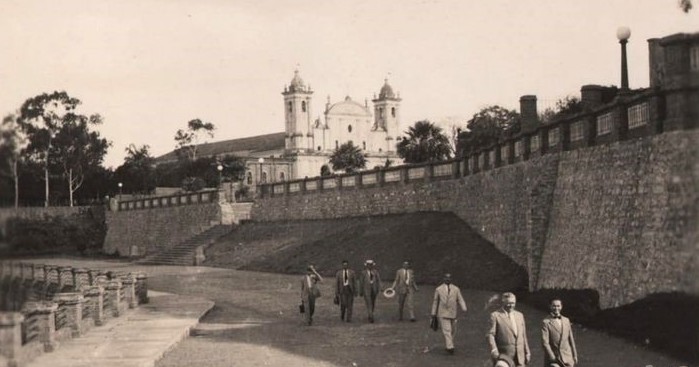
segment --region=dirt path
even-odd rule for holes
[[[318,302],[313,327],[304,326],[298,312],[300,276],[296,276],[228,270],[204,271],[197,272],[190,271],[181,275],[169,274],[150,278],[150,286],[155,289],[179,293],[204,296],[216,302],[216,307],[202,321],[194,336],[181,343],[158,363],[157,367],[212,366],[470,366],[482,367],[487,359],[484,331],[487,314],[483,307],[491,292],[463,290],[470,311],[459,320],[459,328],[456,342],[456,353],[452,356],[444,352],[442,335],[428,329],[428,317],[433,287],[423,286],[415,299],[418,322],[397,322],[396,301],[381,298],[377,305],[377,322],[373,324],[366,323],[366,312],[361,298],[355,300],[355,321],[349,325],[340,321],[338,308],[332,304],[331,280],[327,279],[322,286],[323,296]],[[575,331],[579,349],[581,366],[682,366],[686,364],[621,340],[597,332],[576,327]],[[527,330],[533,355],[531,366],[541,366],[543,361],[538,328],[543,313],[522,305],[517,305],[527,319]]]

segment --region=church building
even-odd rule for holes
[[[259,183],[276,182],[320,175],[321,169],[325,164],[331,169],[329,159],[335,149],[347,142],[351,142],[363,151],[367,160],[367,169],[385,165],[387,160],[397,165],[402,162],[396,152],[396,145],[401,138],[400,119],[400,95],[385,81],[378,94],[373,96],[371,108],[367,99],[361,103],[353,100],[348,96],[335,104],[327,97],[322,116],[314,117],[313,89],[303,81],[297,69],[292,79],[282,92],[285,113],[284,132],[202,144],[198,145],[198,154],[202,157],[220,157],[231,155],[245,159],[246,169],[244,183],[253,189]],[[162,163],[177,159],[175,151],[156,158],[157,162]]]

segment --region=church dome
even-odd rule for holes
[[[366,116],[370,116],[369,112],[365,106],[352,100],[348,95],[343,101],[333,104],[328,110],[327,114],[332,115],[345,115]]]
[[[288,88],[289,92],[304,91],[306,91],[306,87],[304,82],[302,78],[300,77],[298,69],[294,71],[294,76],[291,81]]]
[[[385,79],[385,83],[381,89],[379,95],[379,99],[394,99],[396,96],[394,92],[392,87],[388,84],[388,79]]]

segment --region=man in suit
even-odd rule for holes
[[[577,362],[577,352],[569,319],[561,315],[562,303],[561,299],[553,299],[550,303],[550,307],[551,313],[543,320],[542,327],[542,341],[545,357],[544,367],[573,367]]]
[[[414,311],[413,295],[418,289],[415,282],[413,270],[410,267],[410,262],[406,260],[403,263],[402,268],[397,270],[392,287],[398,295],[399,313],[399,320],[402,321],[404,308],[407,302],[407,307],[411,322],[416,322]]]
[[[527,338],[524,318],[522,314],[514,309],[516,304],[516,298],[514,294],[508,292],[502,294],[501,299],[502,308],[491,313],[488,331],[486,336],[491,349],[491,356],[496,367],[500,366],[513,367],[524,366],[529,363],[531,356]],[[513,361],[514,365],[507,366],[511,363],[504,361]]]
[[[451,283],[451,275],[448,273],[444,275],[443,283],[435,289],[431,313],[432,316],[437,316],[445,339],[445,346],[448,353],[453,355],[454,351],[454,337],[456,333],[457,316],[458,306],[466,313],[467,307],[461,293],[459,288]]]
[[[370,323],[374,323],[374,312],[376,297],[381,292],[380,277],[379,273],[375,268],[375,264],[373,260],[365,260],[365,268],[361,273],[359,279],[359,289],[360,295],[364,298],[368,314],[368,320]]]
[[[349,264],[347,260],[343,260],[342,265],[342,269],[338,270],[336,274],[336,285],[335,296],[339,301],[341,312],[341,320],[348,322],[351,322],[352,316],[354,297],[356,293],[356,277],[355,272],[351,269],[349,269]]]
[[[301,301],[304,305],[305,310],[304,315],[305,320],[308,325],[312,325],[312,319],[314,312],[316,298],[320,297],[320,291],[317,285],[318,282],[322,281],[322,278],[315,269],[313,265],[309,265],[307,268],[307,274],[305,274],[301,282]]]

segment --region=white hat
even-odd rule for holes
[[[389,299],[394,297],[395,295],[395,290],[392,288],[386,288],[383,293],[384,297],[388,298]]]
[[[373,260],[370,259],[365,261],[365,265],[371,265],[369,264],[373,265],[375,264]]]

